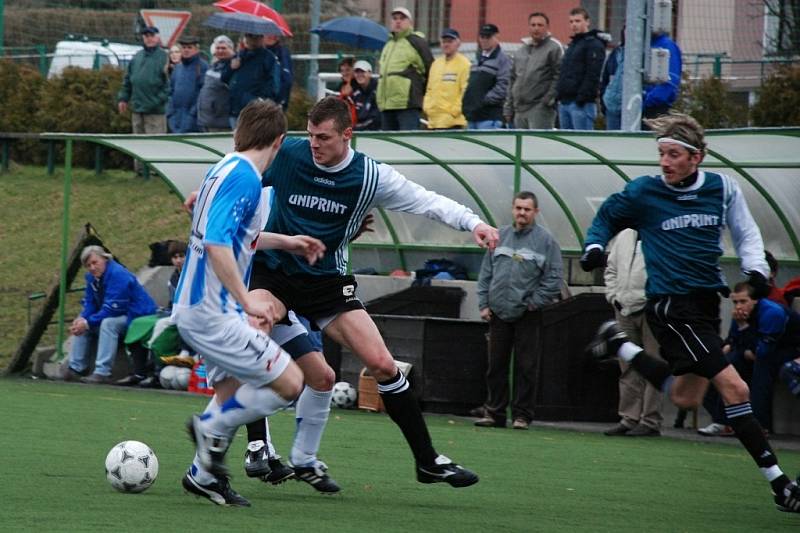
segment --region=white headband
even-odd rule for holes
[[[700,149],[690,144],[680,140],[674,138],[668,137],[661,137],[657,139],[658,144],[665,143],[672,143],[680,145],[694,152],[699,152]]]

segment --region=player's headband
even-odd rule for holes
[[[688,149],[693,152],[699,152],[700,149],[688,143],[675,138],[667,137],[661,137],[657,139],[658,144],[665,143],[672,143],[680,145]]]

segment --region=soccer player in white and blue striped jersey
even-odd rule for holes
[[[700,405],[709,383],[713,383],[723,399],[730,425],[771,486],[776,504],[783,511],[800,512],[800,489],[782,471],[761,426],[753,414],[747,385],[723,355],[719,313],[720,295],[727,296],[730,292],[719,265],[723,228],[728,227],[742,267],[755,294],[767,296],[769,270],[760,233],[737,182],[727,175],[698,170],[707,150],[703,129],[693,118],[685,115],[670,115],[646,121],[656,133],[662,176],[642,176],[628,183],[622,192],[611,195],[600,207],[587,234],[581,265],[586,271],[605,265],[604,248],[615,234],[628,226],[639,232],[648,275],[646,316],[666,362],[651,355],[630,341],[614,321],[604,322],[588,349],[599,359],[616,355],[627,362],[655,386],[665,391],[679,408],[690,409]]]
[[[289,405],[301,393],[303,374],[285,351],[260,328],[272,326],[273,312],[271,303],[247,291],[253,253],[256,249],[277,248],[302,255],[311,264],[324,253],[324,245],[316,239],[300,235],[291,237],[263,232],[267,210],[266,195],[261,186],[261,175],[275,158],[286,131],[286,120],[280,107],[271,102],[253,101],[242,111],[234,137],[235,152],[228,155],[208,171],[198,195],[194,209],[188,251],[174,299],[172,316],[183,339],[205,358],[209,381],[215,387],[215,395],[202,415],[195,415],[187,426],[196,446],[195,461],[181,482],[186,490],[222,505],[246,506],[250,503],[230,488],[223,457],[238,426],[271,414]]]

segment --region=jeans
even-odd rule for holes
[[[420,109],[404,109],[402,110],[390,110],[381,112],[381,130],[393,131],[416,130],[420,129]]]
[[[468,129],[475,130],[501,129],[503,124],[502,120],[482,120],[480,121],[468,121]]]
[[[583,130],[593,130],[597,111],[595,102],[591,102],[580,104],[576,102],[563,102],[558,105],[560,129]]]
[[[606,130],[621,130],[621,112],[616,113],[612,112],[606,112]]]
[[[81,336],[73,336],[69,359],[69,367],[80,374],[85,371],[89,365],[88,357],[93,341],[97,339],[97,350],[94,373],[103,376],[110,376],[114,360],[119,344],[120,338],[127,329],[128,320],[126,315],[115,317],[110,317],[103,320],[98,328],[91,328]]]

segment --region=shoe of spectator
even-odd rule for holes
[[[67,365],[62,368],[61,376],[64,381],[72,382],[76,382],[81,380],[86,374],[77,372]]]
[[[149,376],[144,379],[137,384],[141,388],[149,388],[158,389],[162,388],[158,376]]]
[[[81,378],[80,381],[86,384],[111,384],[112,380],[110,376],[106,376],[94,373],[89,376]]]
[[[529,429],[530,422],[525,419],[521,418],[517,418],[513,420],[512,427],[514,429],[521,430],[525,430]]]
[[[646,425],[646,424],[639,423],[639,424],[625,434],[625,436],[634,437],[656,437],[661,436],[661,432],[659,430]]]
[[[623,436],[633,429],[627,426],[622,423],[618,423],[618,424],[612,427],[605,431],[604,430],[604,435],[609,436]]]
[[[474,408],[469,411],[470,416],[478,418],[482,418],[486,416],[487,416],[487,414],[484,406],[481,406]]]
[[[716,423],[712,423],[707,426],[697,430],[698,434],[706,436],[734,436],[734,431],[730,426],[722,424]]]
[[[496,419],[490,416],[484,416],[474,422],[474,425],[480,427],[493,427],[506,428],[506,419]]]
[[[131,374],[113,383],[119,386],[134,386],[142,382],[145,378],[145,376],[141,376],[136,374]]]

